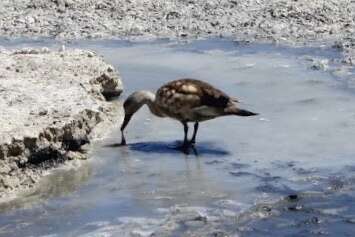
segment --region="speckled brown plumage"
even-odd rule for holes
[[[229,101],[229,97],[226,94],[219,90],[214,88],[209,84],[205,82],[199,80],[187,79],[179,79],[181,80],[174,81],[162,86],[157,92],[157,96],[162,98],[167,97],[174,97],[174,95],[181,98],[185,98],[191,102],[195,102],[193,105],[199,106],[204,105],[226,106],[227,102]]]
[[[199,80],[189,79],[182,79],[170,82],[162,86],[156,93],[156,102],[166,115],[167,116],[175,118],[179,120],[188,122],[199,121],[203,121],[215,116],[212,114],[223,115],[223,110],[229,106],[233,106],[233,100],[228,95],[205,82]],[[215,110],[209,116],[205,116],[196,109],[202,107],[209,107]]]
[[[236,102],[239,102],[220,90],[205,82],[193,79],[179,79],[168,83],[159,88],[154,96],[153,93],[146,91],[139,91],[134,93],[127,98],[124,104],[125,112],[125,118],[121,127],[122,135],[122,144],[125,144],[125,141],[123,131],[132,116],[143,104],[147,104],[152,113],[160,117],[169,117],[178,120],[183,124],[185,133],[184,144],[188,144],[187,138],[188,122],[195,122],[194,131],[190,144],[195,142],[195,140],[199,122],[215,118],[216,117],[229,115],[250,116],[256,115],[257,114],[246,110],[239,109]]]

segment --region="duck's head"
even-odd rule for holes
[[[154,93],[153,93],[149,91],[137,91],[133,93],[132,93],[125,101],[123,105],[124,111],[124,118],[123,122],[121,126],[121,145],[126,145],[126,141],[124,135],[124,130],[128,124],[132,117],[134,113],[135,113],[145,104],[147,104],[150,110],[154,103],[155,97]]]

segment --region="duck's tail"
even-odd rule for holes
[[[255,116],[259,114],[257,113],[255,113],[247,110],[236,108],[238,107],[233,106],[228,108],[225,111],[226,114],[229,115],[246,116]]]
[[[238,110],[234,113],[233,113],[234,115],[243,116],[255,116],[259,114],[257,113],[255,113],[247,110],[241,109],[236,109]]]

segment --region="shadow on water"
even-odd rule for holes
[[[182,43],[159,41],[139,44],[125,41],[80,41],[66,46],[95,50],[120,71],[126,88],[123,98],[134,90],[154,89],[171,79],[182,77],[200,78],[247,102],[241,105],[262,113],[258,118],[248,120],[228,118],[206,122],[198,137],[213,139],[208,142],[197,142],[196,153],[191,149],[188,157],[179,148],[180,142],[173,139],[181,137],[181,127],[177,128],[175,122],[163,121],[151,116],[147,108],[140,110],[130,128],[129,145],[123,146],[114,142],[119,140],[121,130],[115,129],[106,141],[95,143],[87,167],[81,169],[65,170],[47,177],[38,189],[21,198],[0,206],[0,236],[120,236],[145,235],[152,229],[154,236],[211,236],[229,236],[215,231],[237,232],[237,236],[312,236],[317,235],[340,236],[353,236],[355,217],[355,182],[353,161],[355,129],[353,106],[355,98],[340,86],[326,71],[309,69],[314,60],[339,57],[336,51],[326,48],[288,48],[265,45],[243,44],[231,41],[209,40]],[[56,50],[62,43],[54,42],[10,41],[3,44],[10,48],[47,46]],[[167,231],[172,226],[171,232],[161,235],[159,231]],[[116,218],[126,218],[124,223]]]
[[[180,146],[182,145],[180,141],[169,142],[161,141],[155,141],[153,142],[141,142],[128,144],[129,149],[133,151],[141,152],[145,153],[168,154],[177,154],[182,153]],[[211,142],[200,142],[195,147],[191,147],[192,154],[200,156],[202,155],[224,156],[230,155],[230,152],[222,148],[216,146]],[[109,144],[103,146],[112,148],[117,147],[121,147],[123,146],[119,143]]]

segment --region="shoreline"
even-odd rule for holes
[[[0,58],[5,66],[0,69],[1,92],[0,99],[0,106],[6,109],[6,113],[2,113],[0,120],[2,124],[0,135],[0,199],[11,193],[30,188],[36,183],[45,171],[69,160],[86,159],[86,155],[82,150],[82,146],[90,142],[93,138],[103,136],[105,123],[117,118],[122,115],[115,103],[106,101],[110,98],[119,96],[123,89],[119,73],[101,58],[91,51],[77,50],[52,51],[45,48],[40,49],[22,49],[10,51],[0,51]]]
[[[145,1],[120,1],[114,2],[106,0],[99,1],[89,0],[64,0],[32,2],[28,0],[5,0],[0,3],[0,13],[4,16],[0,21],[0,34],[4,37],[45,37],[61,41],[86,39],[131,39],[138,38],[146,40],[163,38],[172,39],[193,40],[199,38],[219,37],[228,38],[239,41],[262,42],[291,45],[307,45],[311,42],[328,42],[331,46],[336,47],[344,52],[343,63],[354,66],[355,62],[355,2],[347,0],[300,0],[296,1],[264,0],[216,0],[204,1],[200,0],[180,1],[149,0]]]

